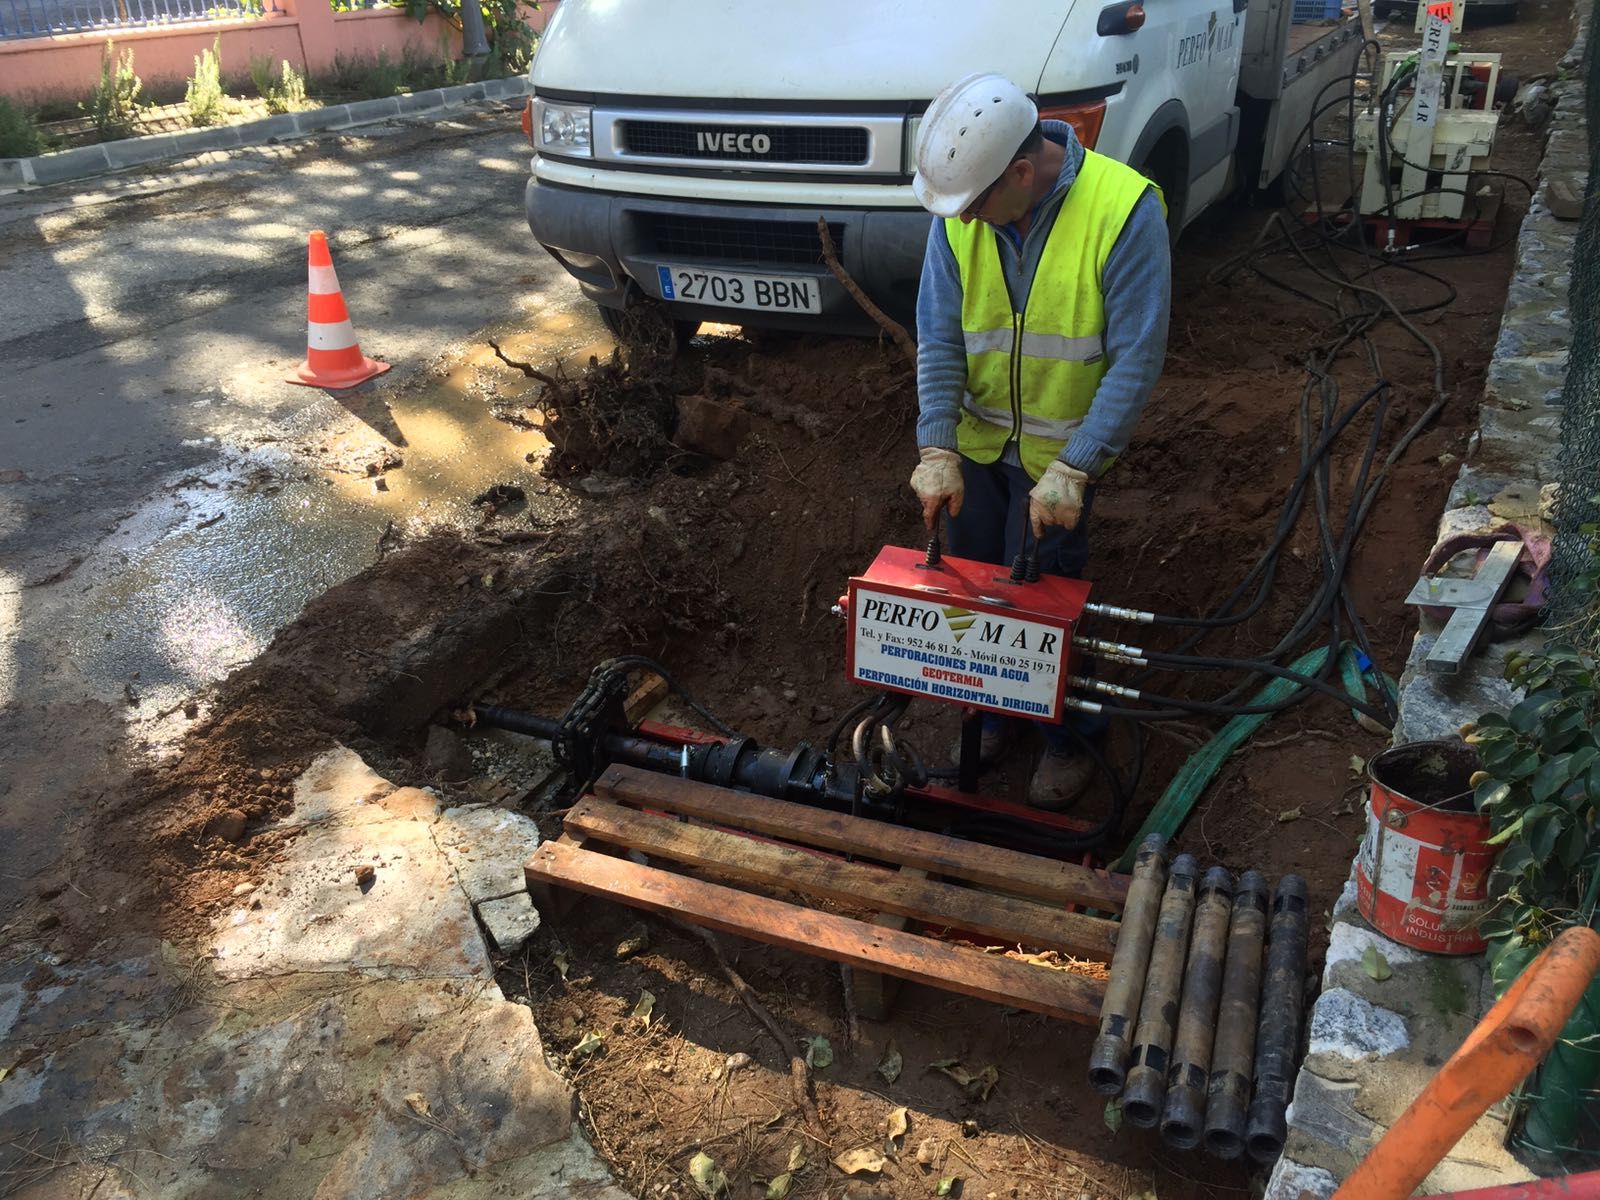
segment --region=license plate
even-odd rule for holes
[[[767,311],[816,314],[822,311],[819,281],[814,278],[802,276],[773,276],[688,267],[659,266],[657,270],[663,299],[668,300]]]

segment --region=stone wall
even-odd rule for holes
[[[1310,1015],[1308,1050],[1290,1107],[1288,1144],[1267,1185],[1266,1200],[1326,1198],[1461,1042],[1494,1000],[1482,956],[1450,958],[1414,952],[1375,933],[1357,912],[1352,881],[1331,914],[1331,940],[1320,993]],[[1578,225],[1555,217],[1548,200],[1552,181],[1566,181],[1584,194],[1589,168],[1581,63],[1589,24],[1584,4],[1575,44],[1562,61],[1564,80],[1551,86],[1555,101],[1537,192],[1521,228],[1501,331],[1488,372],[1479,425],[1440,522],[1439,536],[1490,529],[1508,521],[1537,528],[1545,519],[1542,503],[1552,482],[1571,329],[1567,298]],[[1485,646],[1456,676],[1432,675],[1422,663],[1437,638],[1439,625],[1424,618],[1402,679],[1396,743],[1448,736],[1486,711],[1508,709],[1519,697],[1502,676],[1505,654],[1516,646],[1537,644],[1538,636]],[[1530,1178],[1503,1147],[1510,1105],[1503,1103],[1482,1119],[1424,1182],[1424,1193],[1492,1186]],[[1392,974],[1379,981],[1362,966],[1369,947],[1382,956]]]

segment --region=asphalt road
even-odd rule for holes
[[[42,191],[0,198],[0,835],[11,859],[0,876],[0,917],[56,851],[62,829],[79,816],[60,805],[92,773],[159,740],[145,688],[156,680],[190,688],[226,673],[227,654],[175,663],[150,632],[172,618],[173,600],[159,590],[181,572],[187,594],[206,590],[209,574],[235,606],[252,604],[248,582],[268,565],[307,563],[279,581],[263,612],[280,625],[306,600],[366,565],[382,514],[328,506],[325,521],[288,521],[231,484],[280,446],[364,446],[398,439],[387,402],[458,362],[485,329],[546,330],[550,354],[600,331],[569,278],[533,242],[521,210],[528,151],[514,111],[498,106],[427,125],[396,125],[309,143],[243,152],[220,164],[100,181],[98,192]],[[379,383],[339,396],[282,382],[305,353],[306,232],[325,229],[363,350],[395,366]],[[233,520],[202,536],[195,531],[232,505]]]

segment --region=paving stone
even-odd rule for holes
[[[106,153],[112,167],[118,169],[158,162],[177,156],[179,152],[177,139],[172,135],[154,135],[104,144]]]
[[[0,158],[0,187],[15,188],[24,186],[33,180],[28,165],[31,159],[12,158]]]
[[[1323,1168],[1309,1167],[1282,1157],[1274,1168],[1267,1184],[1263,1200],[1329,1200],[1338,1187],[1339,1180]]]
[[[1486,374],[1485,393],[1487,402],[1508,409],[1560,405],[1565,385],[1568,365],[1568,355],[1564,350],[1522,358],[1500,358],[1492,360]]]
[[[1553,477],[1559,432],[1559,414],[1542,411],[1544,400],[1539,406],[1524,412],[1512,412],[1486,406],[1480,410],[1479,444],[1473,459],[1486,466],[1497,466],[1519,474],[1526,474],[1542,481]],[[1527,364],[1529,359],[1516,360]]]
[[[521,948],[540,926],[540,916],[535,910],[527,891],[509,896],[481,902],[475,907],[498,952],[511,955]]]
[[[435,837],[469,899],[474,903],[526,892],[524,865],[538,847],[540,838],[536,824],[530,818],[493,806],[473,806],[447,809],[434,829]]]

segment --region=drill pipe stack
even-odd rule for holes
[[[1260,1162],[1270,1162],[1281,1152],[1287,1133],[1285,1116],[1299,1045],[1307,939],[1307,887],[1298,875],[1281,878],[1269,912],[1267,879],[1258,871],[1245,871],[1236,885],[1227,870],[1214,866],[1197,885],[1198,868],[1192,856],[1180,855],[1167,869],[1164,844],[1154,835],[1140,847],[1090,1063],[1090,1084],[1105,1095],[1121,1095],[1123,1115],[1132,1126],[1159,1127],[1166,1143],[1176,1149],[1203,1147],[1218,1158],[1235,1158],[1245,1151]]]

